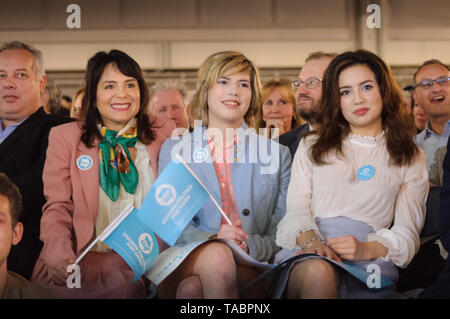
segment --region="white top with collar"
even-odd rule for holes
[[[296,153],[292,165],[291,178],[287,194],[287,207],[285,215],[278,226],[276,243],[282,248],[294,249],[299,232],[313,230],[321,236],[314,219],[318,217],[327,218],[342,216],[363,222],[373,227],[376,233],[369,235],[368,241],[378,241],[390,250],[386,257],[391,259],[397,266],[404,267],[411,261],[420,246],[419,235],[425,219],[425,205],[428,192],[428,178],[425,155],[422,151],[412,165],[400,167],[388,164],[390,158],[386,146],[384,132],[375,138],[358,136],[351,133],[344,141],[342,148],[344,156],[337,156],[334,151],[325,157],[327,164],[318,166],[311,161],[309,155],[311,147],[317,136],[308,136],[302,140]],[[372,165],[375,170],[374,175],[367,180],[359,180],[355,172],[364,165]]]

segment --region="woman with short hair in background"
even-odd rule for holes
[[[296,114],[295,107],[295,94],[290,80],[286,78],[275,78],[265,83],[262,89],[262,116],[258,128],[264,128],[264,136],[271,138],[275,138],[303,124],[305,122]]]

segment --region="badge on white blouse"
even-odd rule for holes
[[[79,169],[82,170],[87,170],[91,168],[93,164],[93,161],[91,157],[87,155],[82,155],[80,156],[79,156],[76,162]]]
[[[371,165],[365,165],[358,169],[357,174],[357,178],[362,181],[364,181],[368,180],[374,176],[375,172],[375,168]]]

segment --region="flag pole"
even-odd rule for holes
[[[107,227],[94,241],[90,244],[76,260],[74,264],[77,265],[82,259],[92,248],[99,240],[103,241],[106,237],[108,237],[127,216],[132,212],[134,208],[132,205],[128,205]]]
[[[229,218],[228,217],[220,206],[209,191],[208,190],[203,184],[197,176],[185,162],[184,162],[179,154],[176,154],[175,157],[180,163],[182,163],[185,167],[197,181],[206,191],[213,202],[219,210],[222,215],[227,222],[228,224],[233,225]]]
[[[97,237],[83,252],[77,259],[74,264],[77,265],[82,259],[90,250],[99,240],[99,237]]]

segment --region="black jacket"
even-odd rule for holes
[[[444,173],[443,178],[443,183],[440,195],[439,210],[439,217],[440,239],[447,252],[450,252],[450,138],[447,144],[447,152],[443,162],[443,169]],[[450,255],[447,259],[444,271],[440,274],[435,283],[428,287],[420,294],[419,298],[430,299],[443,298],[450,299]]]
[[[439,222],[440,228],[440,238],[442,243],[447,251],[450,252],[450,138],[447,144],[447,152],[443,164],[443,169],[444,173],[443,178],[443,183],[441,192],[440,197]],[[450,271],[450,258],[447,258],[446,268]]]
[[[309,126],[308,124],[304,124],[304,125],[289,131],[279,136],[279,143],[288,147],[289,147],[291,154],[291,160],[293,160],[296,151],[300,142],[300,141],[303,137],[309,130]]]
[[[7,261],[8,269],[17,273],[30,280],[34,265],[39,255],[42,245],[39,239],[40,229],[40,221],[42,214],[42,207],[45,202],[43,191],[42,173],[45,160],[49,132],[52,127],[68,122],[70,119],[59,116],[51,115],[46,114],[42,106],[26,120],[21,124],[0,144],[0,171],[6,174],[17,186],[20,190],[22,195],[23,208],[20,220],[24,225],[24,233],[21,241],[17,246],[13,246]]]

